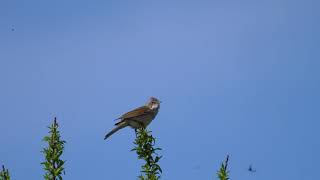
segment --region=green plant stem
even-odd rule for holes
[[[61,140],[60,132],[58,130],[59,125],[58,124],[56,118],[55,118],[53,123],[52,125],[48,127],[50,131],[49,132],[50,135],[43,138],[43,142],[44,141],[48,143],[48,147],[43,149],[42,153],[43,152],[45,156],[46,161],[41,163],[44,167],[44,169],[46,172],[44,176],[46,180],[58,180],[56,179],[62,180],[62,173],[64,173],[64,169],[63,164],[64,166],[65,161],[60,158],[62,154],[64,149],[64,144],[67,143],[63,140]]]
[[[228,167],[229,155],[227,155],[225,162],[222,162],[221,166],[218,172],[217,173],[218,178],[221,180],[229,180],[229,171],[227,169]]]
[[[145,164],[141,166],[141,171],[142,175],[138,176],[140,180],[156,180],[160,179],[162,171],[161,167],[158,163],[162,156],[158,156],[157,151],[161,150],[161,148],[155,148],[155,141],[156,139],[151,135],[151,131],[147,131],[146,129],[141,128],[136,131],[136,138],[134,142],[135,146],[136,147],[131,150],[136,152],[138,155],[138,159],[143,159],[145,162]]]
[[[2,165],[2,170],[0,172],[0,180],[10,180],[9,170],[4,167],[4,165]]]

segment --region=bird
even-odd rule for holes
[[[108,138],[119,130],[128,126],[136,130],[140,128],[146,128],[156,116],[157,115],[160,108],[160,105],[161,101],[154,97],[150,97],[148,102],[143,106],[137,108],[124,114],[115,120],[121,120],[115,124],[116,127],[106,134],[104,139],[106,140]]]

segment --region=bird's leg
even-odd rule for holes
[[[143,122],[138,122],[141,128],[145,128],[145,126]]]

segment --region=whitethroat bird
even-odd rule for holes
[[[139,128],[143,128],[147,127],[156,116],[160,108],[160,102],[157,98],[153,97],[151,97],[147,103],[143,106],[135,109],[124,114],[116,120],[120,120],[119,122],[115,124],[116,126],[115,128],[111,130],[108,134],[106,134],[104,139],[106,139],[119,130],[128,126],[135,129],[135,130]]]

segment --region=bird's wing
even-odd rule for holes
[[[127,119],[131,118],[138,117],[145,114],[149,112],[150,110],[147,106],[144,106],[137,108],[129,112],[122,115],[119,119]]]

